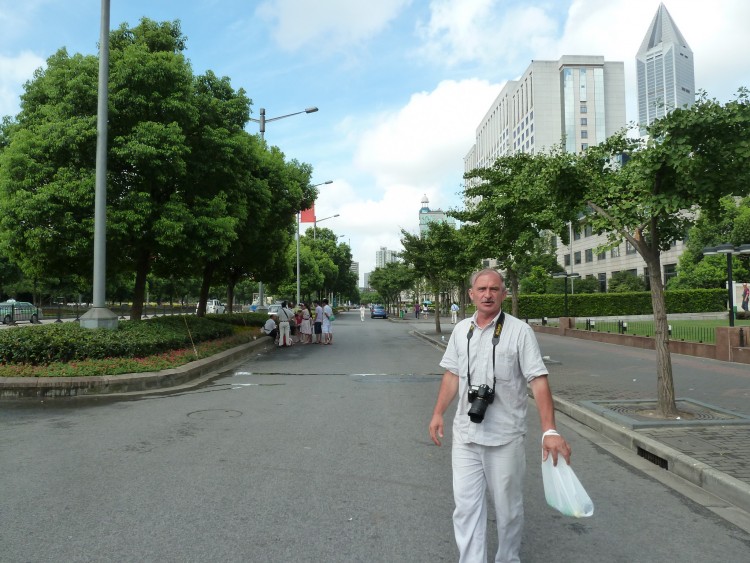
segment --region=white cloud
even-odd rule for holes
[[[0,117],[17,113],[19,109],[19,97],[22,92],[22,84],[31,79],[35,70],[46,63],[43,59],[27,50],[14,57],[8,57],[0,54]]]
[[[330,50],[358,44],[375,36],[390,22],[394,20],[411,0],[379,0],[375,2],[352,2],[348,0],[329,0],[314,2],[303,0],[267,0],[258,7],[256,14],[272,25],[272,34],[278,46],[287,51],[295,51],[304,46],[314,44],[319,49]]]
[[[544,8],[525,3],[512,7],[501,0],[433,0],[430,5],[430,18],[428,22],[417,26],[424,43],[420,53],[434,61],[451,67],[467,62],[478,62],[486,66],[501,63],[505,65],[519,64],[530,50],[544,49],[557,34],[557,24],[546,12]]]
[[[352,241],[355,259],[360,261],[360,272],[370,272],[374,267],[375,253],[382,245],[395,251],[400,249],[400,229],[417,233],[420,202],[426,194],[432,209],[439,208],[446,210],[457,205],[456,197],[463,175],[463,157],[474,142],[476,126],[502,87],[479,80],[446,80],[437,85],[433,91],[414,94],[403,108],[366,117],[349,118],[336,129],[355,146],[354,167],[350,173],[361,180],[335,180],[333,184],[321,187],[316,209],[318,217],[323,217],[339,213],[340,217],[327,224],[339,234],[356,233]]]

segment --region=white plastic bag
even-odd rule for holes
[[[542,472],[545,497],[548,504],[565,515],[578,518],[592,516],[594,511],[593,502],[568,464],[562,456],[558,456],[558,463],[554,467],[551,453],[546,460],[542,462]]]

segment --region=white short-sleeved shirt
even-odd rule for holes
[[[476,314],[471,318],[460,321],[453,331],[440,365],[459,377],[458,404],[453,426],[453,440],[459,443],[473,443],[490,446],[505,444],[526,432],[527,383],[539,376],[547,375],[547,369],[543,361],[533,330],[525,323],[505,313],[503,325],[498,344],[495,348],[495,373],[496,381],[494,402],[486,407],[484,420],[480,423],[473,423],[467,414],[471,405],[468,401],[467,360],[467,341],[469,346],[471,379],[472,387],[484,384],[493,387],[492,375],[493,335],[500,314],[482,330],[476,324]],[[471,340],[466,339],[473,322],[475,326]]]

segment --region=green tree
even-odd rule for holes
[[[691,108],[677,109],[649,126],[647,140],[630,141],[620,134],[602,145],[590,148],[579,162],[586,171],[577,170],[578,178],[567,192],[557,192],[564,204],[579,202],[581,212],[586,205],[592,213],[587,217],[596,233],[608,232],[613,242],[628,241],[636,249],[648,267],[655,326],[658,401],[660,414],[666,417],[677,416],[671,360],[668,345],[668,327],[661,271],[660,253],[668,249],[673,242],[682,238],[694,220],[692,215],[685,212],[698,206],[708,217],[717,217],[722,210],[721,198],[728,195],[743,196],[747,194],[747,179],[750,175],[750,106],[747,90],[742,89],[735,100],[722,104],[703,95]],[[630,158],[625,166],[613,165],[613,154],[629,154]],[[577,162],[572,154],[569,162]]]
[[[628,271],[621,271],[612,274],[608,286],[608,292],[614,293],[631,292],[640,292],[646,290],[646,285],[644,279]]]
[[[564,192],[577,176],[566,173],[571,164],[553,155],[519,153],[498,158],[490,168],[476,169],[467,174],[466,178],[471,181],[464,191],[466,200],[474,202],[464,211],[453,213],[458,219],[469,222],[475,247],[486,258],[495,258],[501,270],[505,271],[506,282],[511,294],[513,315],[518,315],[519,280],[521,276],[532,271],[534,265],[544,265],[553,269],[554,259],[548,233],[556,233],[567,243],[566,223],[576,217],[577,202],[560,201],[559,205],[551,205],[551,197],[557,192]],[[547,173],[549,161],[557,158],[558,165],[555,169],[557,173],[552,176]]]
[[[406,290],[412,286],[414,273],[406,264],[399,262],[390,262],[381,267],[375,269],[370,276],[370,283],[373,288],[377,290],[378,295],[382,297],[385,306],[392,310],[400,308],[401,299],[400,298],[401,292]]]

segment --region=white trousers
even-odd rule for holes
[[[451,310],[451,320],[452,324],[455,324],[457,321],[457,311],[453,310]]]
[[[495,563],[518,563],[524,521],[523,502],[523,481],[526,467],[524,437],[520,436],[511,442],[501,446],[483,446],[475,444],[452,444],[452,454],[454,499],[456,506],[453,516],[454,528],[460,563],[487,563],[487,490],[493,501],[497,521],[498,549],[495,559]]]
[[[290,330],[290,323],[287,321],[280,321],[279,324],[279,346],[291,346],[292,344]]]

